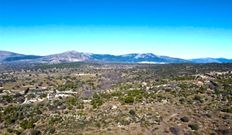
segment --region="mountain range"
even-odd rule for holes
[[[165,56],[160,56],[150,53],[136,53],[121,55],[100,54],[85,53],[81,52],[74,51],[70,51],[58,54],[49,55],[45,56],[30,55],[20,54],[12,52],[4,51],[0,51],[0,63],[7,63],[22,62],[43,63],[57,63],[78,62],[90,62],[111,63],[150,63],[157,64],[178,63],[232,63],[232,59],[220,58],[208,58],[188,59],[184,59],[176,58]]]

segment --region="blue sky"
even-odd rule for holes
[[[135,53],[154,53],[160,55],[166,55],[175,57],[186,58],[211,57],[221,57],[232,58],[232,1],[230,0],[0,0],[0,50],[5,50],[29,54],[45,55],[55,53],[71,50],[75,50],[84,52],[118,54]]]

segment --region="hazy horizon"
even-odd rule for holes
[[[185,0],[159,0],[155,1],[145,0],[84,0],[75,1],[71,0],[21,0],[20,2],[16,0],[2,0],[0,3],[0,50],[12,51],[17,53],[39,55],[46,55],[59,53],[72,50],[100,54],[109,54],[118,55],[132,53],[149,53],[187,59],[196,58],[205,58],[207,57],[218,58],[222,57],[231,59],[232,41],[232,2],[227,0]]]

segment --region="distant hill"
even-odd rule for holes
[[[191,59],[190,61],[194,63],[232,63],[232,59],[218,58],[199,58],[197,59]]]
[[[4,51],[0,51],[0,61],[1,63],[5,62],[9,62],[22,61],[32,60],[40,58],[42,58],[41,56],[29,55],[20,54],[11,52]]]
[[[145,53],[141,54],[133,53],[134,54],[118,55],[113,55],[105,54],[107,55],[96,54],[92,54],[91,56],[92,60],[97,61],[110,62],[127,63],[185,63],[189,61],[183,59],[175,58],[164,56],[158,56],[151,53]]]
[[[43,63],[56,63],[77,62],[87,62],[118,63],[152,63],[156,64],[177,63],[232,63],[232,59],[218,58],[203,58],[186,60],[186,59],[175,58],[167,56],[160,56],[150,53],[141,53],[143,54],[138,53],[134,53],[122,55],[99,54],[86,53],[74,51],[70,51],[58,54],[56,54],[45,56],[27,55],[4,51],[0,51],[0,63],[24,62]]]
[[[145,62],[166,63],[185,63],[190,61],[188,61],[183,59],[175,58],[164,56],[157,56],[153,54],[149,53],[139,54],[136,53],[123,55],[119,55],[101,54],[97,54],[85,53],[73,51],[68,51],[70,52],[65,52],[60,54],[56,54],[43,57],[42,60],[43,61],[49,62],[51,63],[70,62],[75,62],[79,61],[90,62],[95,62],[114,63],[140,63]]]
[[[16,56],[23,56],[21,54],[17,54],[12,52],[2,51],[0,51],[0,61],[3,61],[8,58]]]
[[[88,61],[90,61],[90,56],[89,54],[75,51],[70,51],[62,53],[58,54],[55,54],[47,56],[45,56],[40,60],[42,61],[50,63],[55,63],[70,62]]]

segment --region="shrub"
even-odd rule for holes
[[[29,129],[34,127],[34,124],[32,120],[24,120],[20,123],[20,127],[24,129]]]
[[[103,99],[99,94],[95,93],[92,98],[91,102],[91,106],[92,104],[93,108],[97,108],[103,104],[103,102],[104,104]]]
[[[3,116],[3,118],[6,123],[7,124],[11,124],[15,123],[15,122],[18,118],[17,112],[18,108],[15,106],[10,105],[10,106],[7,107],[4,112],[2,118]]]
[[[195,95],[194,98],[194,100],[199,102],[202,103],[205,101],[203,99],[202,96],[198,95]]]
[[[84,107],[82,102],[76,97],[69,97],[66,99],[66,103],[68,106],[68,108],[73,108],[73,106],[75,106],[79,109],[83,109]]]
[[[77,84],[73,83],[75,82],[67,81],[65,85],[60,85],[58,88],[58,90],[63,91],[72,89],[76,89],[77,88]]]
[[[55,132],[55,128],[51,127],[47,127],[46,131],[45,129],[45,134],[54,134]]]
[[[49,120],[49,125],[53,125],[61,120],[62,118],[58,116],[59,117],[51,117]]]
[[[230,108],[225,108],[221,110],[223,112],[232,113],[232,107],[228,107]]]
[[[198,130],[199,128],[198,124],[195,123],[187,125],[193,130]]]
[[[130,110],[129,113],[130,115],[135,116],[136,114],[137,113],[133,110]]]
[[[172,127],[169,129],[171,132],[172,133],[175,135],[179,135],[180,133],[180,128],[178,127]]]
[[[127,96],[123,97],[122,100],[124,103],[130,104],[136,102],[141,102],[144,96],[147,96],[145,92],[141,90],[130,90],[128,91],[127,92]]]
[[[134,97],[130,96],[126,96],[123,100],[125,104],[126,103],[129,104],[134,103]]]
[[[189,122],[189,118],[185,116],[179,119],[183,122]]]
[[[128,95],[138,97],[136,96],[140,96],[145,92],[141,90],[130,90],[129,92],[128,90]]]
[[[4,99],[2,100],[8,102],[12,102],[13,98],[13,97],[9,95],[5,95],[1,97]]]
[[[30,135],[42,135],[41,131],[33,129],[33,130],[30,131]]]

